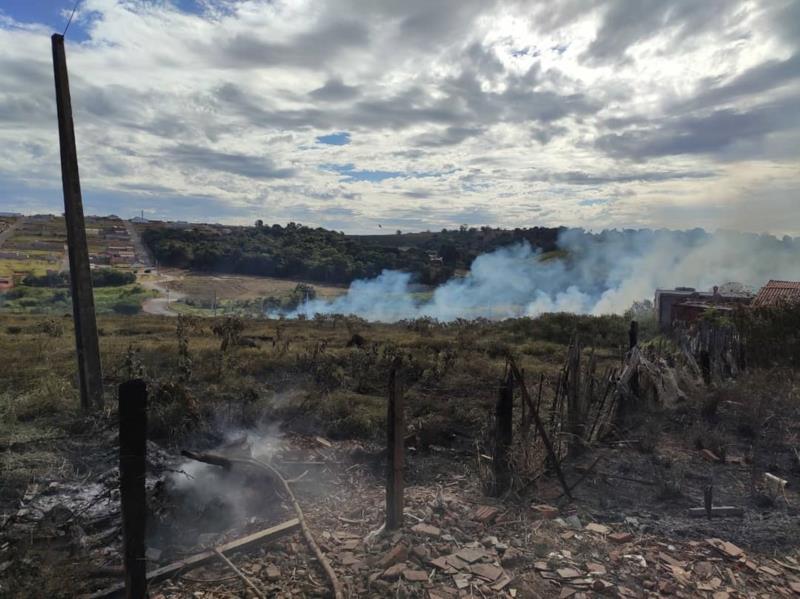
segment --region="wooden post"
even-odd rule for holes
[[[102,376],[88,250],[85,228],[67,69],[63,36],[55,33],[51,38],[52,46],[61,159],[62,183],[64,199],[75,335],[81,397],[81,407],[86,410],[93,408],[101,408],[103,404]]]
[[[638,345],[638,323],[635,319],[630,322],[629,335],[629,350],[631,350]]]
[[[404,488],[403,484],[404,456],[404,439],[405,433],[403,397],[399,390],[397,374],[397,365],[395,364],[390,371],[387,419],[387,476],[386,499],[386,530],[393,530],[403,526]]]
[[[511,482],[511,472],[509,451],[513,441],[513,375],[509,369],[500,388],[495,414],[495,443],[493,463],[494,469],[494,481],[493,494],[498,497],[509,489]]]
[[[629,333],[629,352],[632,352],[638,345],[638,331],[639,329],[637,320],[632,320],[630,324]],[[630,387],[633,394],[638,397],[639,395],[639,390],[638,367],[637,370],[632,375]]]
[[[120,495],[122,516],[126,597],[130,599],[140,599],[147,596],[145,548],[146,497],[145,490],[146,437],[147,421],[147,393],[145,381],[136,378],[119,385],[119,432],[120,454]]]
[[[569,442],[570,454],[575,455],[581,451],[584,426],[584,412],[581,391],[581,348],[579,338],[575,335],[569,351],[567,370],[567,418],[570,437]]]

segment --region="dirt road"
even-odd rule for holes
[[[152,266],[153,263],[149,253],[143,243],[140,235],[133,224],[128,220],[123,220],[123,222],[135,251],[137,261],[146,266]]]
[[[170,303],[183,298],[185,294],[169,289],[167,285],[170,281],[176,280],[177,277],[167,274],[159,274],[157,279],[153,280],[141,281],[142,287],[159,292],[163,296],[144,300],[142,307],[143,311],[148,314],[174,317],[179,315],[170,309]]]

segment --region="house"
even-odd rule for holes
[[[770,306],[794,303],[800,303],[800,282],[771,280],[761,288],[752,303],[753,307]]]
[[[749,305],[753,300],[753,294],[739,286],[727,284],[721,288],[716,286],[710,291],[699,291],[690,287],[679,287],[669,290],[657,289],[655,295],[655,308],[660,330],[668,330],[675,321],[694,321],[705,311],[711,309],[726,311],[732,311],[737,305]]]
[[[0,291],[5,291],[14,287],[14,281],[12,277],[4,276],[0,276]]]

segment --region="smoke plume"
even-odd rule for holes
[[[305,302],[284,317],[336,314],[357,315],[368,320],[389,322],[424,317],[445,321],[483,317],[495,319],[537,315],[548,312],[566,312],[592,314],[622,313],[636,301],[653,298],[655,289],[688,286],[703,290],[729,282],[737,282],[756,289],[771,279],[800,279],[800,239],[784,238],[724,231],[711,234],[698,229],[689,231],[609,231],[593,234],[578,230],[566,230],[558,240],[564,255],[556,257],[542,255],[526,242],[487,253],[476,258],[466,276],[454,278],[427,294],[416,292],[409,273],[387,270],[374,279],[353,281],[346,294],[330,300],[318,299]]]

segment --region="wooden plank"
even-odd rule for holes
[[[54,69],[55,89],[60,147],[62,179],[66,223],[76,349],[82,410],[99,409],[103,407],[103,393],[101,365],[87,241],[86,236],[68,77],[63,36],[55,33],[51,38]]]
[[[716,506],[711,508],[711,517],[742,517],[744,513],[743,507],[729,506]],[[705,507],[688,508],[688,515],[692,518],[703,518],[707,517],[708,513]]]
[[[148,572],[147,577],[148,582],[153,582],[167,578],[181,571],[196,567],[212,559],[218,559],[217,551],[222,553],[252,549],[258,545],[296,531],[300,526],[299,519],[294,518],[273,527],[256,532],[236,540],[220,545],[213,549],[199,553]],[[115,596],[125,590],[125,585],[121,583],[85,596],[88,599],[98,599]]]

